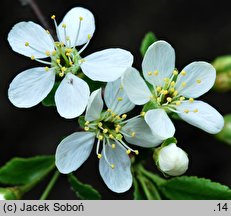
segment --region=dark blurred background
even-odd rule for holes
[[[135,55],[135,66],[140,69],[141,57],[139,52],[140,42],[147,31],[153,31],[159,39],[163,39],[169,42],[175,48],[177,59],[176,65],[178,69],[195,60],[204,60],[210,62],[219,55],[231,54],[231,23],[229,1],[190,0],[144,0],[140,1],[130,0],[78,0],[36,0],[38,4],[51,26],[50,16],[56,13],[57,21],[61,21],[66,12],[73,7],[82,6],[92,11],[95,16],[97,28],[93,38],[85,54],[106,48],[117,47],[129,50]],[[54,108],[46,108],[41,105],[28,109],[18,109],[11,104],[7,97],[7,90],[10,82],[19,72],[39,64],[33,62],[29,59],[13,52],[7,42],[7,35],[13,25],[20,21],[30,21],[39,22],[33,11],[27,6],[23,8],[18,0],[1,0],[0,6],[1,10],[0,17],[0,132],[1,139],[0,150],[0,165],[2,165],[14,156],[27,157],[46,154],[53,154],[61,138],[75,132],[78,126],[75,120],[66,120],[60,117]],[[231,187],[231,147],[219,142],[209,135],[183,122],[176,122],[178,144],[189,154],[190,166],[187,175],[195,175],[208,178]],[[91,184],[101,192],[104,199],[132,199],[132,189],[126,193],[118,195],[108,190],[100,177],[98,170],[98,160],[94,154],[76,173],[79,179],[86,183]],[[212,105],[223,114],[231,112],[231,93],[219,94],[211,91],[201,98]],[[63,175],[48,198],[53,199],[72,199],[76,198]],[[46,185],[45,181],[24,198],[30,199],[37,199]],[[149,168],[154,170],[154,163],[150,160]]]

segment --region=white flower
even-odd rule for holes
[[[189,159],[188,159],[187,155],[181,148],[177,147],[175,143],[173,143],[166,146],[164,147],[159,151],[157,164],[158,164],[159,169],[163,172],[171,176],[178,176],[184,174],[188,168]]]
[[[0,192],[0,200],[7,200],[5,198],[5,194],[1,194]]]
[[[212,107],[206,103],[194,99],[206,93],[214,84],[216,76],[216,72],[211,64],[202,61],[194,62],[188,65],[179,73],[175,68],[175,52],[171,45],[164,41],[159,41],[152,44],[148,49],[144,57],[142,65],[143,74],[145,79],[150,85],[148,86],[142,78],[137,70],[133,68],[129,68],[125,73],[122,80],[125,90],[130,100],[137,105],[147,104],[149,111],[145,114],[145,119],[147,123],[155,133],[161,134],[167,138],[172,136],[175,130],[174,126],[167,114],[176,113],[181,118],[190,124],[195,126],[209,133],[214,134],[218,133],[223,128],[224,120],[222,116]]]
[[[76,170],[82,165],[89,156],[93,148],[95,139],[97,140],[96,153],[99,159],[99,170],[102,177],[107,186],[113,191],[119,193],[127,191],[132,186],[132,177],[130,169],[131,163],[128,154],[133,153],[138,155],[138,150],[134,150],[125,143],[124,138],[128,143],[143,147],[155,147],[163,141],[157,136],[153,135],[149,127],[146,123],[141,115],[135,117],[125,121],[127,114],[124,114],[134,108],[134,104],[130,102],[123,89],[120,82],[120,78],[118,80],[107,84],[104,95],[105,104],[108,108],[105,112],[102,107],[104,106],[101,94],[101,89],[96,90],[91,94],[85,116],[85,132],[76,132],[64,139],[59,145],[56,151],[56,165],[60,172],[66,174]]]
[[[16,106],[22,108],[26,108],[34,106],[41,102],[48,94],[53,87],[56,80],[61,82],[55,94],[55,101],[57,109],[60,115],[65,118],[73,118],[82,114],[86,107],[90,92],[87,83],[78,77],[80,68],[86,76],[93,80],[107,82],[116,80],[123,74],[126,69],[132,65],[133,61],[133,57],[130,52],[120,49],[107,49],[94,53],[83,58],[81,56],[82,52],[88,45],[95,30],[95,22],[93,14],[89,10],[79,7],[77,7],[70,10],[66,15],[61,23],[57,25],[54,14],[51,18],[54,20],[58,41],[54,41],[49,32],[44,29],[39,25],[32,22],[20,22],[13,27],[8,36],[8,40],[13,50],[34,60],[48,65],[50,67],[38,67],[27,70],[17,75],[10,85],[8,93],[10,101]],[[48,62],[41,59],[50,57],[50,61]],[[79,51],[74,46],[83,46]]]

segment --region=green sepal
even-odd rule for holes
[[[74,192],[75,192],[76,196],[82,200],[100,200],[101,198],[101,194],[94,188],[90,185],[88,184],[84,184],[77,179],[73,174],[69,174],[68,177],[68,179],[71,185]]]
[[[43,105],[49,107],[56,106],[55,103],[55,98],[54,100],[55,93],[57,89],[61,82],[62,81],[56,81],[51,91],[47,96],[42,102]]]
[[[140,49],[141,54],[144,58],[144,56],[147,50],[150,45],[157,41],[157,39],[154,33],[152,32],[148,32],[144,37],[141,44]]]
[[[79,124],[81,128],[84,128],[85,126],[85,121],[86,123],[85,118],[85,116],[79,116],[78,121]]]
[[[225,115],[224,118],[224,128],[217,134],[215,136],[217,139],[227,144],[231,145],[231,114],[227,114],[229,115]]]

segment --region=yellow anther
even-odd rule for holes
[[[170,103],[172,100],[172,98],[171,97],[167,97],[167,101]]]
[[[185,76],[186,74],[185,70],[184,72],[183,70],[181,73],[182,76]]]
[[[150,70],[148,73],[148,76],[151,76],[152,74],[152,72]]]
[[[79,63],[83,63],[87,60],[83,59],[78,60],[81,62]]]
[[[117,120],[120,120],[121,118],[118,114],[116,117]]]
[[[141,112],[140,114],[141,116],[145,116],[146,113],[145,112]]]
[[[97,155],[98,159],[101,159],[103,157],[101,156],[103,155],[99,154]]]
[[[103,133],[105,133],[105,135],[108,131],[108,129],[103,129]]]
[[[112,164],[110,165],[113,170],[115,167],[115,166],[116,165]]]
[[[175,81],[172,81],[170,85],[173,86],[175,86]]]
[[[187,114],[190,112],[188,111],[190,110],[186,109],[183,111]]]
[[[133,137],[135,137],[136,133],[134,132],[132,132],[131,135]]]
[[[198,109],[196,109],[192,112],[197,113],[198,111]]]
[[[66,41],[70,41],[70,37],[68,36],[66,36]]]
[[[200,81],[199,79],[195,81],[199,84],[201,83],[201,80]]]
[[[86,131],[89,131],[89,127],[84,127],[85,132]]]
[[[71,67],[73,64],[73,62],[71,61],[69,63]]]
[[[54,20],[56,17],[55,15],[52,15],[51,18],[52,19]]]
[[[111,115],[113,117],[117,116],[116,115],[116,113],[112,112]]]
[[[45,69],[45,71],[49,71],[49,67],[46,66]]]
[[[65,51],[70,53],[74,50],[73,49],[69,48],[66,48]]]
[[[66,56],[70,56],[72,54],[70,52],[66,52]]]
[[[129,149],[125,152],[129,155],[131,152],[131,150]]]
[[[182,103],[180,101],[176,101],[176,106],[178,106]]]
[[[117,128],[121,129],[121,125],[117,124],[116,127]]]
[[[89,123],[91,122],[87,121],[83,124],[87,126],[88,124],[89,126]]]
[[[60,64],[60,59],[56,59],[56,63]]]
[[[90,34],[88,34],[88,39],[89,41],[92,37],[92,35]]]
[[[112,110],[111,109],[107,109],[107,112],[111,112]]]
[[[160,92],[162,88],[159,86],[156,88],[157,92]]]
[[[115,128],[116,133],[119,133],[120,129],[119,128]]]
[[[99,135],[98,138],[99,140],[103,140],[104,138],[104,136],[103,135]]]
[[[134,151],[137,156],[139,153],[139,152],[140,151],[136,150]]]
[[[173,95],[174,97],[178,95],[178,91],[174,91]]]
[[[180,101],[184,101],[185,99],[186,98],[182,96],[181,98],[180,96]]]
[[[25,42],[25,46],[29,46],[29,42]]]
[[[158,71],[156,71],[158,70],[154,71],[154,76],[157,76],[158,75]]]
[[[64,72],[60,72],[59,75],[61,77],[65,76],[64,75]]]
[[[124,99],[122,97],[118,97],[117,99],[118,101],[122,101]]]
[[[194,100],[193,98],[189,98],[189,102],[191,103],[195,101]]]
[[[103,125],[102,121],[101,123],[100,121],[98,124],[98,127],[102,127]]]
[[[186,86],[186,82],[182,82],[182,87],[185,87]]]
[[[128,118],[127,117],[127,114],[123,114],[122,117],[124,119]]]
[[[163,93],[165,95],[169,94],[168,93],[168,90],[164,90]]]
[[[52,53],[53,56],[56,55],[57,51],[55,50],[53,50]]]
[[[110,139],[114,139],[114,136],[111,134],[109,134],[109,137]]]
[[[60,42],[60,46],[63,47],[64,45],[64,43],[62,42]]]
[[[169,83],[170,79],[168,78],[164,78],[164,82]]]
[[[48,51],[47,51],[44,53],[48,56],[50,56],[50,52]]]
[[[46,33],[49,34],[50,34],[49,30],[46,30]]]
[[[82,15],[81,17],[80,15],[79,20],[82,21],[83,19]]]
[[[63,23],[62,26],[64,28],[66,28],[66,24]]]
[[[112,149],[115,149],[116,145],[114,144],[111,145]]]
[[[171,93],[173,93],[175,90],[175,88],[170,88],[169,91]]]
[[[157,97],[157,102],[160,103],[161,102],[161,98],[159,97]]]
[[[67,70],[66,67],[62,67],[61,70],[63,72],[65,72]]]
[[[31,60],[35,60],[35,56],[33,54],[31,57]]]
[[[178,75],[178,71],[176,70],[174,70],[173,73],[173,75]]]

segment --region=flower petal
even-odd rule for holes
[[[183,70],[186,74],[184,75],[183,76],[181,72],[179,75],[176,84],[176,88],[180,94],[186,97],[189,97],[196,98],[202,95],[211,89],[214,84],[216,77],[216,71],[214,67],[210,64],[206,62],[198,61],[200,62],[194,62],[186,66]],[[185,87],[182,86],[182,84],[185,84]]]
[[[19,53],[28,57],[34,56],[36,58],[47,58],[47,56],[45,52],[47,51],[51,52],[54,48],[53,42],[51,38],[45,30],[39,25],[33,22],[21,22],[14,25],[14,26],[11,30],[8,35],[8,41],[11,47],[15,52]],[[30,46],[25,46],[26,41],[27,42],[28,42]],[[30,48],[32,47],[36,49],[34,49]]]
[[[78,169],[86,160],[89,156],[92,150],[95,138],[95,134],[90,132],[77,132],[70,135],[61,141],[56,150],[55,158],[55,162],[58,169],[61,173],[66,174],[74,171]]]
[[[175,67],[175,52],[171,45],[168,43],[164,41],[158,41],[149,46],[149,47],[144,57],[142,64],[143,74],[146,80],[150,83],[156,86],[162,86],[164,82],[163,78],[169,78],[173,72]],[[158,75],[154,75],[154,72],[158,71]],[[149,75],[149,72],[152,72],[152,75]]]
[[[76,7],[74,8],[73,8],[67,13],[58,27],[60,38],[58,39],[64,43],[66,42],[65,37],[64,30],[62,26],[64,23],[66,26],[66,36],[70,38],[71,46],[72,47],[79,46],[85,44],[88,40],[88,35],[92,36],[94,34],[95,28],[95,22],[93,14],[88,10],[84,8],[80,7]],[[78,32],[79,27],[80,28],[78,37],[77,41],[76,39]],[[80,17],[83,18],[81,22]]]
[[[130,159],[126,152],[121,146],[117,145],[115,149],[112,149],[109,145],[105,144],[103,148],[105,148],[106,155],[110,163],[114,165],[115,167],[113,170],[110,165],[106,162],[103,152],[101,153],[103,156],[100,160],[99,164],[99,168],[100,174],[108,188],[114,192],[118,193],[122,193],[130,189],[130,188],[132,184],[132,177],[130,168],[131,164]]]
[[[117,79],[116,81],[107,83],[105,90],[104,96],[105,102],[108,108],[109,108],[118,115],[120,115],[124,113],[126,113],[133,109],[135,106],[129,99],[121,83],[121,79]]]
[[[69,119],[77,117],[83,113],[87,105],[88,100],[89,98],[90,92],[88,84],[84,81],[76,76],[70,73],[68,73],[62,81],[59,86],[55,94],[55,101],[57,108],[58,113],[63,117]]]
[[[147,85],[136,69],[131,67],[127,69],[122,78],[122,82],[125,90],[130,100],[137,105],[142,105],[148,102],[149,101],[152,94],[149,89]]]
[[[173,137],[175,132],[175,128],[172,122],[165,111],[162,109],[152,109],[154,110],[149,110],[145,115],[145,120],[151,129],[153,133],[154,134],[158,136],[163,140],[167,139],[168,138]]]
[[[204,102],[200,101],[195,101],[192,103],[188,102],[190,101],[186,101],[181,104],[181,105],[176,107],[178,111],[182,113],[178,114],[181,118],[190,124],[199,128],[211,134],[215,134],[220,132],[222,129],[224,125],[224,120],[222,116],[218,111],[208,104]],[[183,112],[186,110],[190,112],[187,113]]]
[[[80,65],[81,69],[82,69],[84,74],[88,76],[91,79],[97,81],[109,82],[114,81],[120,77],[124,73],[126,69],[132,65],[133,61],[133,57],[131,53],[125,50],[117,48],[113,48],[115,49],[107,49],[100,51],[94,53],[84,58],[85,61]]]
[[[146,148],[153,147],[154,147],[160,144],[163,140],[159,136],[155,136],[152,132],[150,128],[144,120],[143,118],[136,118],[138,119],[133,119],[129,120],[127,124],[123,127],[122,127],[121,131],[123,134],[125,139],[128,143],[143,147],[148,147]],[[132,136],[132,133],[135,133],[135,136]]]
[[[9,99],[13,105],[14,104],[17,107],[24,108],[28,108],[36,105],[42,101],[48,94],[51,90],[54,85],[55,79],[55,73],[51,68],[49,71],[45,71],[44,67],[38,67],[36,68],[29,69],[27,70],[22,72],[15,77],[11,83],[9,87],[8,94]]]
[[[96,120],[100,118],[100,115],[103,109],[103,105],[102,95],[101,97],[102,92],[101,89],[99,89],[92,92],[88,101],[88,104],[86,112],[85,119],[87,121],[92,121]]]

